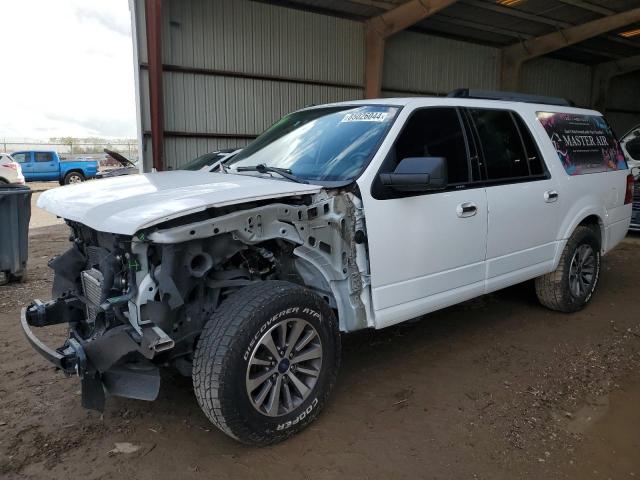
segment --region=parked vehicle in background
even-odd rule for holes
[[[20,163],[26,181],[58,181],[62,185],[80,183],[96,176],[98,168],[97,161],[88,159],[86,160],[61,160],[57,152],[53,151],[43,151],[30,150],[26,151],[18,151],[11,154],[15,161]]]
[[[620,142],[622,148],[627,158],[627,161],[635,178],[632,217],[629,229],[629,231],[640,232],[640,125],[637,125],[624,135]]]
[[[178,171],[135,175],[47,191],[40,196],[38,206],[66,220],[71,230],[72,247],[49,264],[55,270],[53,300],[45,303],[36,300],[22,312],[21,325],[34,348],[67,373],[81,376],[83,406],[102,409],[106,393],[151,401],[157,397],[160,383],[159,367],[169,364],[192,379],[197,400],[210,421],[234,439],[262,445],[284,440],[311,423],[325,405],[337,376],[341,355],[341,332],[387,327],[533,278],[540,303],[553,310],[569,313],[585,308],[597,288],[602,257],[626,236],[631,216],[632,179],[623,153],[606,120],[596,111],[572,107],[565,100],[510,93],[464,91],[447,98],[408,98],[353,101],[307,108],[287,115],[214,172]],[[31,328],[68,322],[70,334],[65,344],[55,351],[38,340]]]
[[[110,178],[120,176],[137,174],[140,173],[139,168],[137,164],[129,160],[121,154],[117,152],[108,149],[104,149],[104,152],[121,165],[121,168],[108,169],[101,171],[96,174],[96,179]]]
[[[637,125],[624,135],[621,137],[620,144],[627,158],[630,167],[640,167],[640,125]]]
[[[0,153],[0,184],[24,184],[25,181],[20,164],[14,160],[10,154],[6,153]]]
[[[181,170],[198,171],[200,170],[211,171],[215,170],[222,161],[228,159],[236,153],[240,151],[240,149],[232,148],[230,149],[224,149],[204,154],[188,162],[179,168]]]

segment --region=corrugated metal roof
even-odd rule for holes
[[[639,0],[586,1],[578,2],[574,0],[547,0],[523,1],[511,7],[498,5],[494,0],[461,0],[416,24],[412,29],[473,42],[501,46],[513,44],[520,40],[553,32],[560,28],[584,23],[610,14],[622,12],[640,6]],[[616,35],[617,31],[597,36],[598,42],[587,41],[554,52],[549,56],[593,64],[620,57],[640,52],[640,39],[624,39]],[[259,0],[265,2],[290,6],[319,9],[331,14],[363,19],[379,14],[404,2],[405,0]],[[592,9],[576,6],[578,4],[593,5]],[[527,14],[539,18],[525,18]]]

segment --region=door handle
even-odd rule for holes
[[[456,208],[456,212],[458,217],[462,218],[469,217],[476,215],[477,211],[477,207],[474,203],[470,202],[464,202],[466,203],[459,204]]]
[[[557,201],[557,200],[559,196],[558,192],[554,190],[549,190],[544,193],[544,196],[545,202],[550,203]]]

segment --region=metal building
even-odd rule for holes
[[[306,105],[379,96],[442,95],[458,87],[513,90],[565,97],[582,106],[592,106],[605,112],[619,135],[640,122],[640,0],[173,0],[130,0],[134,34],[139,130],[145,170],[174,168],[201,154],[221,148],[243,146],[284,114]]]

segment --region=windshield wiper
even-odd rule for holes
[[[309,182],[293,175],[290,169],[274,167],[271,167],[264,164],[260,164],[253,166],[247,166],[245,167],[241,166],[237,167],[236,171],[240,172],[245,171],[256,171],[263,174],[271,172],[279,174],[282,177],[295,182],[304,184],[308,184]]]

